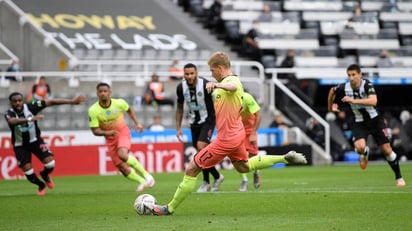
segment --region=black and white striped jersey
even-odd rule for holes
[[[370,95],[377,95],[373,85],[370,81],[366,79],[362,79],[359,89],[352,89],[352,88],[349,82],[339,84],[335,90],[335,102],[339,104],[344,96],[348,96],[354,99],[366,99]],[[378,116],[379,112],[375,106],[368,106],[356,104],[349,104],[352,112],[353,113],[353,117],[356,123],[360,122],[364,122],[372,119]]]
[[[206,86],[207,80],[201,77],[198,77],[196,86],[189,86],[183,78],[182,82],[177,86],[176,95],[177,93],[177,102],[180,104],[186,102],[187,108],[189,109],[190,119],[190,124],[194,125],[206,123],[213,124],[215,123],[215,115],[213,101],[211,94],[207,94]]]
[[[41,132],[37,124],[37,121],[31,121],[24,124],[13,125],[9,125],[11,132],[13,145],[16,147],[27,145],[36,141],[40,139]],[[15,111],[11,108],[6,112],[5,117],[7,121],[9,117],[10,118],[27,118],[35,115],[45,108],[46,104],[44,100],[36,101],[32,103],[28,104],[23,104],[23,109],[20,113]]]

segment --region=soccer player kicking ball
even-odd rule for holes
[[[244,144],[245,132],[240,113],[241,113],[243,102],[243,87],[238,77],[232,74],[230,67],[231,62],[227,54],[222,52],[216,52],[211,57],[208,62],[212,75],[217,81],[207,83],[206,88],[208,92],[213,92],[214,104],[216,119],[217,136],[211,143],[196,154],[187,167],[182,181],[179,185],[171,201],[165,205],[152,205],[152,213],[155,215],[171,215],[178,207],[193,191],[196,184],[197,176],[202,170],[214,166],[223,160],[227,156],[231,161],[236,170],[241,173],[245,173],[270,167],[277,163],[287,163],[304,164],[308,163],[304,155],[291,151],[284,155],[278,155],[256,156],[249,159],[247,151]]]

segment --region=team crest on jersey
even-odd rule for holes
[[[29,132],[32,127],[33,129],[34,123],[30,122],[30,123],[25,124],[27,125],[17,125],[18,130],[21,132]]]
[[[109,111],[108,109],[106,112],[106,115],[110,115],[111,113],[110,109]]]
[[[203,97],[201,96],[203,95],[202,92],[198,92],[197,94],[199,97]]]

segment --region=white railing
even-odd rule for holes
[[[43,46],[47,48],[55,48],[58,53],[60,58],[64,58],[68,60],[68,63],[70,67],[77,61],[77,57],[75,56],[67,49],[47,32],[41,27],[30,19],[23,10],[18,7],[13,1],[9,0],[0,0],[0,8],[3,8],[9,12],[14,16],[18,19],[18,24],[22,29],[26,25],[30,25],[30,31],[39,34],[43,42]],[[24,39],[26,43],[31,41],[30,40],[34,36],[27,36],[31,38],[23,38],[25,34],[19,34],[19,38],[15,38],[15,40]],[[3,28],[3,31],[0,27],[0,32],[10,30],[16,30],[19,28]],[[23,50],[18,51],[14,50],[15,53],[21,56],[26,52]],[[14,60],[19,60],[19,58],[11,56]],[[20,57],[20,61],[25,59],[24,57]],[[7,25],[2,25],[3,27],[7,27]],[[7,42],[4,46],[8,46]],[[64,57],[60,57],[61,55]]]
[[[11,83],[4,78],[7,76],[15,76],[19,79],[24,78],[38,78],[41,76],[59,78],[67,78],[71,87],[77,87],[82,82],[102,81],[107,82],[135,82],[136,87],[141,85],[150,80],[152,74],[155,73],[159,75],[160,79],[164,81],[173,74],[168,71],[171,61],[167,60],[78,60],[73,64],[80,70],[87,66],[92,66],[94,71],[81,71],[59,72],[0,72],[0,87],[8,87]],[[232,61],[232,69],[233,73],[239,75],[242,82],[251,84],[257,88],[255,94],[259,102],[264,102],[264,97],[265,91],[264,84],[265,78],[263,64],[253,61]],[[212,80],[207,61],[203,60],[180,60],[180,63],[184,64],[189,62],[194,64],[198,67],[199,75]],[[116,66],[139,66],[139,71],[111,71],[110,68]],[[258,71],[252,71],[252,67]]]
[[[1,42],[0,43],[0,50],[1,50],[10,58],[10,62],[8,64],[12,63],[11,62],[11,60],[19,60],[19,58],[12,52]],[[3,64],[2,62],[1,64]]]
[[[330,138],[330,127],[328,123],[317,113],[305,103],[297,96],[287,87],[279,80],[277,78],[273,78],[272,81],[275,84],[271,84],[271,88],[270,92],[274,94],[274,87],[275,85],[287,95],[291,99],[304,110],[312,117],[314,118],[324,127],[325,131],[325,147],[322,153],[319,154],[326,160],[331,160],[330,151],[331,149],[329,136]],[[274,98],[274,96],[270,98]]]
[[[155,72],[158,73],[155,69],[167,69],[171,64],[171,60],[79,60],[73,65],[79,68],[88,65],[94,65],[96,68],[98,73],[102,73],[103,66],[124,65],[128,65],[141,66],[143,71],[141,71],[145,76],[150,75]],[[233,73],[238,74],[242,77],[250,77],[257,78],[263,81],[265,71],[263,66],[261,63],[254,61],[232,61],[232,69]],[[207,76],[211,74],[206,60],[179,60],[179,62],[183,64],[190,63],[197,65],[198,69],[203,71],[207,67],[208,72],[200,72]],[[241,69],[244,68],[249,68],[254,67],[257,69],[258,73],[257,75],[249,76],[251,72],[246,72]]]

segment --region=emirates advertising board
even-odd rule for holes
[[[56,161],[56,167],[52,175],[59,176],[92,175],[113,175],[119,173],[112,163],[110,158],[107,153],[107,148],[105,144],[104,138],[93,136],[90,131],[44,131],[41,135],[48,145],[54,156]],[[172,172],[182,172],[197,151],[190,142],[184,143],[176,142],[176,136],[172,136],[156,135],[152,133],[148,133],[147,135],[143,134],[133,138],[130,153],[134,155],[148,171],[153,173]],[[23,173],[19,167],[13,151],[13,147],[11,141],[10,132],[0,132],[0,179],[8,180],[11,179],[20,179],[25,177]],[[38,171],[44,168],[39,160],[32,156],[34,169]],[[228,160],[224,160],[217,168],[233,169],[233,167]],[[144,143],[139,141],[145,141]]]
[[[42,131],[42,137],[54,155],[56,162],[56,167],[52,175],[60,176],[91,175],[111,175],[119,173],[113,165],[110,158],[107,153],[104,137],[92,135],[91,131],[86,130],[84,131]],[[182,129],[184,143],[179,142],[176,137],[176,132],[173,128],[165,131],[159,132],[144,131],[143,133],[138,133],[132,129],[132,144],[130,153],[136,156],[136,157],[148,171],[153,173],[172,172],[183,172],[186,166],[196,153],[196,148],[192,145],[190,129]],[[14,152],[10,132],[0,132],[0,179],[19,179],[25,177],[23,173],[19,168]],[[260,149],[264,147],[281,146],[283,143],[282,129],[270,128],[258,130],[258,141]],[[217,169],[233,169],[233,166],[227,157],[217,166]],[[33,156],[32,158],[34,168],[37,172],[43,168],[41,163]],[[268,153],[263,149],[261,149],[262,155]],[[212,137],[213,140],[216,133]]]
[[[110,158],[107,153],[107,148],[103,138],[91,135],[90,131],[80,131],[76,132],[66,131],[53,132],[43,132],[42,136],[54,155],[56,162],[56,168],[53,174],[57,176],[70,175],[109,175],[118,174],[118,172],[112,163]],[[135,155],[145,168],[150,172],[154,172],[158,173],[165,172],[178,172],[183,171],[185,158],[187,162],[196,151],[187,146],[188,151],[184,151],[185,144],[177,142],[165,142],[161,143],[133,143],[130,152],[131,154]],[[2,132],[0,135],[0,179],[15,179],[24,178],[24,174],[19,168],[13,150],[10,133]],[[41,163],[33,156],[34,169],[38,170],[43,168]]]

